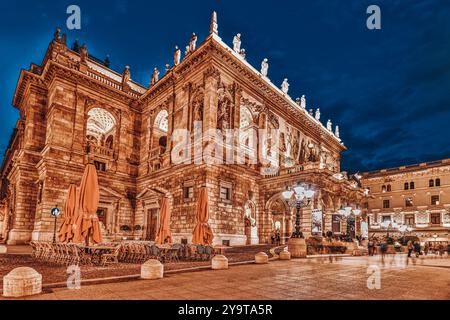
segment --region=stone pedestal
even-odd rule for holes
[[[268,263],[268,256],[267,254],[263,252],[260,252],[255,255],[255,262],[258,264],[264,264]]]
[[[281,251],[279,255],[279,259],[282,260],[290,260],[291,258],[291,253],[288,251]]]
[[[304,238],[290,238],[288,242],[288,250],[290,253],[292,258],[306,258],[307,253],[307,249],[306,242]]]
[[[155,259],[151,259],[142,264],[141,269],[141,278],[144,279],[158,279],[163,278],[163,268],[164,268],[161,262]]]
[[[228,269],[228,259],[223,255],[216,255],[212,258],[211,263],[211,268],[214,270]]]
[[[3,245],[0,245],[0,254],[6,254],[7,252],[7,247]]]
[[[3,297],[20,297],[38,294],[42,292],[42,275],[33,269],[28,267],[19,267],[14,269],[3,278]]]

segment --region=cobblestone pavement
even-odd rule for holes
[[[227,270],[205,271],[168,275],[159,280],[139,280],[127,282],[83,286],[78,290],[70,290],[65,288],[55,289],[50,293],[29,297],[27,299],[234,299],[393,299],[439,299],[450,300],[450,258],[436,258],[432,257],[408,259],[402,254],[388,255],[383,259],[379,256],[369,257],[316,258],[285,261],[273,261],[265,265],[247,265],[233,266]],[[374,271],[380,270],[380,289],[369,289],[367,283]]]

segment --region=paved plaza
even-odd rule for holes
[[[277,260],[265,265],[250,264],[246,265],[232,266],[227,270],[213,270],[166,275],[162,280],[140,280],[125,282],[81,286],[80,290],[71,290],[64,288],[53,289],[50,293],[30,297],[26,299],[164,299],[260,299],[264,300],[287,299],[415,299],[450,300],[450,259],[434,257],[408,259],[402,254],[386,256],[384,260],[380,256],[366,257],[316,258],[285,261]],[[379,271],[379,282],[374,278]],[[368,289],[368,283],[373,289]]]

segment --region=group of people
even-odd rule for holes
[[[272,244],[280,245],[281,241],[281,234],[279,229],[275,230],[273,230],[271,237]]]

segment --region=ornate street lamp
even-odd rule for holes
[[[296,209],[295,229],[291,237],[288,242],[288,249],[294,259],[295,258],[306,257],[306,243],[304,239],[303,235],[301,231],[300,218],[300,210],[301,208],[309,206],[311,203],[314,195],[314,191],[303,186],[299,185],[292,188],[289,188],[282,193],[283,198],[287,201],[289,206]]]
[[[302,186],[299,185],[295,187],[294,186],[293,190],[288,189],[282,193],[283,197],[287,200],[290,207],[296,208],[296,212],[295,229],[291,237],[294,238],[303,238],[303,234],[300,230],[301,226],[300,225],[300,209],[310,205],[315,191],[306,189]]]
[[[352,207],[348,206],[344,207],[340,207],[342,208],[338,210],[338,213],[346,220],[347,224],[347,233],[350,233],[348,229],[349,227],[350,220],[352,217],[357,217],[361,214],[361,210],[356,208],[354,210]],[[356,218],[355,220],[355,225],[356,223]],[[355,236],[356,234],[356,229],[355,231]]]

